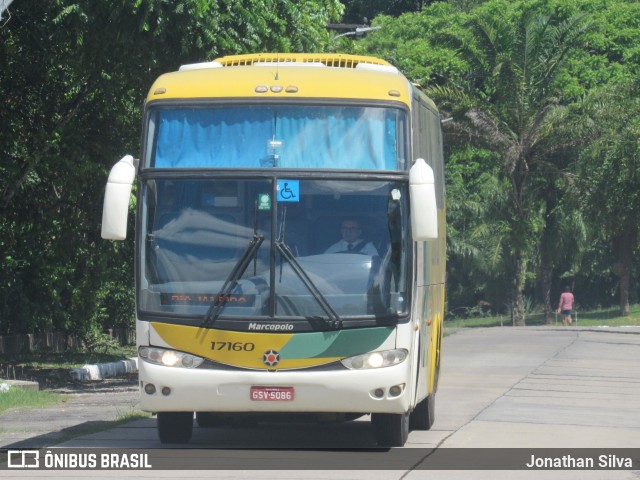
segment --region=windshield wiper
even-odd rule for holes
[[[247,247],[225,281],[222,288],[215,298],[204,317],[203,327],[213,324],[218,318],[225,304],[230,293],[234,289],[250,263],[252,258],[264,240],[264,235],[254,234]]]
[[[277,241],[275,245],[276,248],[289,264],[294,272],[300,279],[304,285],[310,292],[319,305],[325,312],[329,318],[324,320],[324,323],[329,327],[337,329],[342,327],[342,320],[329,303],[302,267],[293,254],[288,246],[281,241]]]

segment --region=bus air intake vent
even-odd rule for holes
[[[250,66],[261,63],[278,64],[285,66],[288,64],[296,65],[309,64],[322,64],[327,67],[342,68],[356,68],[358,64],[368,64],[386,66],[391,65],[387,62],[373,57],[344,54],[254,54],[248,55],[233,55],[219,58],[213,61],[220,64],[224,67],[229,67]]]

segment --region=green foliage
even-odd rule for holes
[[[344,22],[362,24],[373,18],[383,14],[393,16],[397,16],[403,13],[420,11],[425,6],[433,2],[433,0],[395,0],[391,2],[387,0],[347,0],[342,2],[345,6]]]
[[[596,236],[608,238],[615,257],[612,269],[619,281],[619,306],[623,315],[628,314],[629,304],[632,299],[633,258],[637,245],[639,230],[637,219],[640,215],[640,145],[638,141],[640,134],[640,102],[637,96],[638,80],[612,83],[605,88],[591,91],[584,108],[596,122],[597,139],[581,152],[580,162],[575,166],[580,178],[575,191],[594,221],[592,228]]]
[[[524,324],[525,305],[524,294],[530,265],[545,224],[542,215],[545,198],[541,196],[539,186],[550,180],[545,164],[553,162],[555,149],[564,139],[558,137],[554,122],[561,116],[556,113],[563,103],[562,93],[557,87],[557,77],[567,58],[567,52],[579,46],[587,24],[579,14],[562,19],[542,14],[532,5],[493,0],[484,4],[470,13],[466,26],[471,35],[463,35],[452,39],[468,62],[473,75],[461,75],[458,79],[430,89],[432,95],[454,114],[453,127],[471,136],[476,143],[500,155],[503,163],[500,175],[507,183],[508,200],[504,205],[507,215],[504,222],[507,254],[511,261],[513,284],[511,301],[517,324]]]
[[[398,66],[409,78],[422,84],[451,121],[445,125],[448,232],[448,302],[450,309],[474,309],[479,302],[488,302],[494,311],[503,311],[514,304],[523,316],[526,296],[535,297],[550,313],[553,293],[569,282],[591,304],[609,304],[618,285],[615,277],[630,260],[620,260],[620,226],[638,218],[634,129],[635,92],[622,86],[637,77],[640,27],[640,3],[623,0],[605,3],[600,0],[454,1],[434,3],[417,13],[375,17],[373,24],[384,27],[355,44],[356,51],[382,56]],[[605,84],[618,93],[624,113],[612,107],[608,119],[599,118],[595,104],[606,104],[608,96],[599,92]]]
[[[589,115],[597,121],[598,139],[585,148],[576,167],[579,174],[579,192],[589,209],[589,213],[596,216],[599,223],[606,225],[608,231],[614,234],[622,233],[631,226],[636,226],[640,212],[640,146],[638,142],[640,135],[640,100],[637,95],[639,85],[637,80],[611,84],[603,89],[592,90],[584,106]]]
[[[423,85],[441,84],[448,78],[468,69],[469,65],[465,58],[460,57],[457,47],[443,40],[456,35],[464,35],[463,21],[466,17],[447,2],[437,2],[421,13],[407,13],[395,18],[390,16],[380,15],[371,24],[382,27],[354,45],[357,52],[373,54],[387,60],[399,68],[411,81]]]
[[[509,270],[509,263],[505,255],[508,229],[505,206],[507,199],[504,181],[500,177],[500,157],[488,151],[470,147],[454,151],[449,155],[446,171],[447,196],[449,200],[447,213],[449,221],[447,232],[448,253],[447,264],[448,289],[447,294],[448,302],[452,309],[460,308],[464,310],[473,309],[478,305],[495,312],[504,308],[504,291],[509,289],[508,276],[503,273]]]
[[[640,306],[636,305],[631,308],[631,312],[629,316],[621,317],[617,309],[600,309],[577,312],[577,323],[568,329],[579,327],[601,327],[640,326]],[[511,318],[507,316],[488,316],[480,312],[469,311],[473,315],[465,316],[453,316],[445,321],[445,328],[480,328],[506,326],[511,326]],[[533,326],[546,326],[547,324],[543,315],[537,312],[531,312],[527,318],[527,324]],[[550,326],[562,328],[561,318],[554,315]],[[574,312],[573,318],[576,319],[576,313]]]
[[[9,411],[14,408],[29,409],[41,408],[57,404],[66,400],[66,396],[49,392],[12,387],[7,392],[0,392],[0,415],[11,412]],[[0,380],[1,385],[3,380]]]
[[[448,307],[504,311],[519,297],[519,308],[524,313],[526,296],[545,302],[566,283],[572,284],[581,303],[609,305],[627,277],[629,299],[638,299],[637,219],[640,215],[638,175],[638,78],[640,68],[640,3],[627,0],[474,0],[378,2],[323,0],[220,0],[48,1],[22,0],[11,5],[11,18],[0,31],[0,334],[56,330],[73,331],[97,347],[105,329],[133,325],[133,241],[105,242],[99,236],[103,190],[109,168],[120,156],[138,151],[141,106],[148,87],[158,75],[181,65],[235,53],[271,51],[321,51],[331,48],[383,57],[399,67],[409,79],[422,85],[437,101],[445,117],[454,118],[445,127],[448,234]],[[381,28],[356,41],[351,36],[332,41],[325,24],[339,20],[344,10],[346,22],[361,23],[363,15]],[[134,214],[128,231],[134,232]]]
[[[133,239],[118,243],[100,239],[102,198],[109,168],[126,153],[136,153],[140,135],[141,107],[150,84],[162,72],[174,70],[181,64],[210,59],[220,55],[273,50],[323,51],[330,40],[325,23],[338,20],[343,8],[337,0],[303,0],[295,3],[282,0],[180,0],[145,0],[105,2],[60,0],[47,1],[23,0],[11,4],[11,19],[0,28],[0,228],[0,334],[57,330],[70,331],[88,340],[108,328],[134,325]],[[129,231],[134,232],[133,214]]]

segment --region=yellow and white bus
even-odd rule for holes
[[[370,414],[379,446],[403,446],[411,429],[429,429],[433,423],[440,364],[445,282],[445,201],[440,116],[434,104],[389,63],[372,57],[340,54],[257,54],[222,57],[211,62],[184,66],[157,79],[146,98],[140,160],[126,156],[111,170],[105,195],[102,234],[106,239],[125,239],[131,185],[137,177],[136,260],[137,336],[142,410],[156,412],[161,443],[189,442],[194,424],[207,428],[235,418],[304,414],[344,421]]]

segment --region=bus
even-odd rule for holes
[[[137,181],[135,230],[136,330],[141,409],[156,413],[159,439],[163,443],[189,443],[195,426],[209,428],[244,420],[254,422],[303,417],[324,421],[370,420],[378,446],[404,446],[410,430],[428,430],[433,424],[440,367],[445,293],[445,202],[441,118],[435,104],[390,63],[373,57],[342,54],[279,54],[229,55],[209,62],[182,66],[179,71],[161,75],[151,87],[145,102],[140,159],[127,155],[111,169],[105,192],[102,231],[103,239],[125,240],[132,185]],[[355,240],[355,248],[335,246],[349,236]]]

